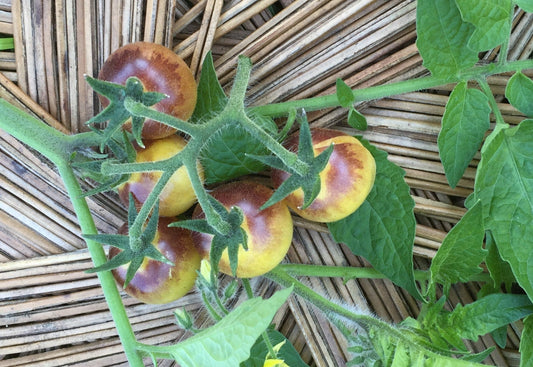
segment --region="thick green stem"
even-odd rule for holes
[[[97,274],[106,300],[111,314],[116,326],[119,337],[123,345],[125,353],[131,367],[144,366],[142,359],[136,349],[136,339],[113,276],[109,271],[97,272]],[[76,214],[83,234],[97,234],[97,230],[86,201],[81,188],[74,173],[67,163],[57,163],[57,167],[63,180]],[[95,266],[100,266],[106,262],[107,258],[102,246],[98,243],[93,241],[87,240],[87,246]]]
[[[69,165],[69,157],[72,151],[75,139],[56,130],[13,106],[4,100],[0,100],[0,108],[3,113],[0,122],[0,127],[19,140],[42,154],[56,165],[62,178],[76,214],[83,234],[97,234],[96,227],[80,185],[73,171]],[[134,367],[144,366],[142,359],[136,350],[136,339],[114,279],[110,272],[99,272],[98,276],[106,300],[130,365]],[[101,245],[93,241],[87,240],[87,246],[95,266],[101,265],[107,261],[106,255]],[[88,133],[80,136],[80,141],[92,142],[95,136]]]
[[[326,277],[337,277],[349,279],[388,279],[385,275],[373,268],[351,267],[319,265],[295,264],[281,264],[276,267],[282,271],[293,276]],[[415,280],[422,281],[426,281],[430,279],[431,273],[426,270],[414,270]],[[489,282],[491,281],[490,274],[486,273],[480,273],[472,276],[471,281]]]
[[[452,82],[457,80],[449,80],[430,76],[417,79],[404,81],[354,90],[355,102],[369,101],[399,94],[416,91]],[[283,116],[293,109],[303,109],[307,111],[312,111],[332,107],[336,107],[341,106],[335,94],[305,99],[285,102],[254,107],[251,109],[255,112],[264,115],[275,117]]]
[[[355,102],[369,101],[406,93],[432,88],[442,85],[458,82],[462,80],[469,80],[476,79],[482,76],[494,75],[509,72],[533,68],[533,60],[517,60],[519,61],[505,62],[474,67],[461,72],[458,76],[443,78],[432,76],[423,77],[416,79],[397,82],[354,90]],[[291,110],[298,109],[303,109],[307,111],[313,111],[328,108],[341,106],[335,94],[327,95],[305,99],[252,107],[251,109],[255,112],[266,116],[277,117],[286,116]]]
[[[55,164],[62,163],[70,152],[68,151],[69,145],[68,136],[30,115],[22,111],[5,100],[0,99],[0,109],[2,113],[0,120],[0,128],[25,144],[31,147],[45,156]]]
[[[295,293],[327,313],[332,313],[346,318],[352,321],[368,327],[376,327],[380,328],[389,327],[389,325],[384,322],[369,315],[363,313],[359,314],[353,312],[340,305],[333,302],[320,295],[294,278],[289,275],[279,267],[277,267],[264,276],[285,287],[293,286],[293,289]]]

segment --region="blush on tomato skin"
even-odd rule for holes
[[[369,151],[356,138],[332,129],[315,128],[311,130],[313,149],[316,156],[333,144],[334,148],[327,165],[320,174],[321,184],[321,189],[317,197],[310,206],[303,210],[301,208],[303,204],[303,191],[299,189],[290,194],[284,201],[297,214],[306,219],[318,222],[333,222],[344,218],[357,210],[367,197],[374,184],[376,167],[374,159]],[[271,178],[275,188],[279,187],[290,175],[286,172],[274,169],[271,172]],[[283,144],[290,150],[297,153],[298,145],[298,134],[293,134]]]
[[[135,42],[121,47],[113,52],[105,61],[98,75],[99,79],[125,85],[128,78],[134,76],[140,79],[146,91],[153,91],[165,94],[168,96],[153,106],[157,110],[171,115],[183,120],[189,119],[195,108],[197,97],[197,86],[193,75],[187,64],[176,54],[171,50],[161,45],[147,42]],[[177,130],[153,120],[146,120],[143,126],[142,135],[143,139],[159,139],[173,134]],[[104,108],[110,103],[105,97],[98,96]],[[127,122],[124,127],[131,130],[131,122]]]
[[[174,266],[151,259],[145,259],[135,275],[124,291],[129,295],[145,303],[152,304],[162,304],[171,302],[184,296],[193,288],[200,265],[201,257],[192,240],[192,233],[188,230],[175,227],[168,227],[168,225],[177,220],[174,218],[159,218],[157,235],[153,242],[157,249],[168,259],[173,262]],[[111,271],[117,283],[122,287],[126,276],[127,266],[122,266]],[[115,247],[110,247],[109,258],[116,256],[121,250]],[[127,225],[123,225],[118,231],[122,234],[127,234]]]
[[[265,186],[251,181],[235,181],[217,187],[210,193],[228,209],[232,207],[239,207],[243,212],[245,218],[241,226],[246,231],[248,238],[248,250],[239,247],[237,277],[244,278],[250,278],[264,274],[271,270],[283,260],[292,242],[293,232],[293,224],[291,215],[286,205],[278,203],[263,210],[259,208],[271,197],[273,191]],[[193,232],[193,240],[203,258],[208,259],[211,246],[212,235],[203,233]],[[219,264],[220,271],[231,276],[231,269],[226,249]],[[193,212],[193,218],[206,218],[200,206],[196,206]]]
[[[183,213],[193,206],[197,200],[192,184],[189,178],[187,169],[183,166],[176,170],[168,182],[163,189],[159,197],[159,216],[164,217],[173,217]],[[153,171],[151,172],[137,172],[130,175],[128,181],[120,185],[117,189],[120,199],[126,207],[129,202],[129,194],[131,193],[135,202],[136,208],[139,210],[142,205],[146,200],[163,173],[159,171]],[[185,139],[175,133],[173,135],[160,139],[144,141],[145,147],[135,146],[137,154],[135,162],[152,162],[164,160],[170,158],[184,149],[187,143]],[[198,170],[202,181],[204,177],[202,166],[198,163]]]

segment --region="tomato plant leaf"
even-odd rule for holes
[[[533,95],[533,81],[521,72],[517,72],[510,78],[506,87],[505,94],[506,97],[509,101],[515,108],[529,117],[533,117],[533,104],[531,100],[531,96]]]
[[[530,315],[524,319],[524,327],[521,335],[520,346],[519,350],[521,356],[520,367],[529,367],[533,366],[533,316]]]
[[[218,111],[221,111],[226,105],[228,99],[218,80],[214,66],[211,50],[206,55],[206,56],[203,62],[198,86],[197,93],[197,103],[194,112],[190,119],[191,123],[201,122],[205,117],[210,117]]]
[[[363,140],[362,142],[375,158],[377,168],[375,182],[372,190],[366,200],[356,212],[344,219],[336,222],[329,223],[328,226],[335,240],[347,245],[354,254],[365,257],[374,267],[385,275],[397,285],[403,287],[414,296],[420,299],[420,294],[415,284],[413,266],[413,247],[415,232],[414,202],[410,194],[410,190],[404,179],[405,171],[387,159],[387,153],[376,148]]]
[[[273,346],[284,343],[277,353],[277,358],[284,361],[285,364],[291,367],[309,367],[302,359],[298,352],[283,334],[276,330],[270,329],[267,332],[267,336]],[[269,350],[263,338],[264,337],[259,337],[251,350],[250,358],[240,364],[240,367],[263,367]]]
[[[417,13],[416,17],[417,39],[416,44],[423,59],[423,64],[435,76],[448,77],[455,74],[461,70],[474,66],[478,59],[477,52],[464,46],[468,41],[474,31],[474,27],[470,24],[463,21],[459,11],[454,0],[417,0]]]
[[[513,8],[512,0],[455,0],[464,20],[475,25],[475,30],[467,44],[469,48],[475,51],[484,51],[489,50],[507,41],[510,37],[511,23],[511,16]]]
[[[229,125],[217,131],[217,133],[207,139],[201,152],[200,157],[204,171],[206,184],[214,183],[224,181],[241,176],[261,171],[265,168],[264,163],[252,158],[253,155],[259,156],[268,155],[269,151],[255,138],[242,127],[235,125]]]
[[[368,126],[367,121],[365,116],[355,109],[356,108],[351,107],[348,114],[348,124],[352,127],[361,131],[362,131],[366,130]]]
[[[249,358],[251,349],[260,335],[266,330],[275,314],[292,292],[292,288],[287,288],[277,292],[267,300],[258,297],[245,301],[216,324],[175,345],[167,346],[153,346],[140,344],[138,348],[142,353],[158,356],[171,355],[181,366],[200,367],[208,366],[215,367],[237,366]]]
[[[478,337],[489,333],[498,328],[523,318],[533,313],[533,305],[527,296],[523,295],[498,293],[494,293],[473,302],[464,306],[459,305],[449,314],[449,330],[462,338],[476,341]]]
[[[461,82],[454,88],[446,105],[445,112],[442,119],[442,126],[438,138],[438,145],[440,157],[445,171],[446,177],[451,187],[455,187],[463,175],[470,162],[478,150],[483,140],[485,133],[490,128],[490,108],[488,104],[488,99],[484,93],[476,89],[467,88],[467,82]]]
[[[493,281],[493,285],[497,290],[504,284],[507,291],[510,291],[512,283],[516,281],[509,264],[501,258],[497,247],[490,231],[486,231],[486,243],[487,255],[485,261],[485,263]]]
[[[515,3],[522,9],[527,12],[533,12],[533,0],[514,0]]]
[[[482,202],[485,228],[491,231],[500,254],[503,259],[509,263],[516,279],[531,299],[533,298],[533,230],[533,177],[533,120],[524,120],[518,126],[511,128],[498,125],[482,148],[482,156],[477,172],[474,189],[475,198]]]
[[[337,79],[336,82],[336,92],[337,98],[341,107],[348,108],[352,106],[355,101],[355,97],[353,92],[351,88],[341,79]]]
[[[480,367],[484,365],[465,359],[459,359],[450,356],[454,353],[449,352],[448,355],[442,354],[436,352],[437,348],[419,335],[417,335],[410,329],[397,326],[395,332],[391,332],[386,329],[382,328],[373,327],[366,333],[359,332],[353,335],[348,335],[349,346],[348,350],[352,353],[352,360],[347,364],[350,366],[359,365],[371,367],[380,366],[396,366],[400,367],[411,366],[452,367]],[[476,355],[467,355],[470,356],[476,357]]]
[[[468,281],[470,277],[482,271],[480,264],[483,260],[487,252],[483,248],[484,230],[483,226],[482,207],[478,201],[472,208],[471,207],[463,217],[451,230],[446,236],[435,256],[431,263],[430,270],[431,276],[430,285],[430,289],[437,283],[444,284],[446,288],[455,283]]]

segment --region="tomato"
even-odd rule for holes
[[[194,205],[197,199],[186,169],[183,165],[173,174],[161,193],[159,197],[159,216],[166,217],[176,216],[184,212]],[[150,140],[144,140],[145,148],[136,147],[136,162],[152,162],[167,159],[184,149],[187,143],[185,139],[175,134],[162,139]],[[128,205],[130,192],[132,193],[138,210],[145,201],[163,172],[155,171],[152,172],[143,172],[131,174],[127,182],[121,185],[117,188],[120,199],[126,205]],[[199,164],[198,167],[202,180],[203,178],[203,170]]]
[[[249,249],[239,248],[238,257],[237,277],[244,278],[250,278],[264,274],[271,270],[283,260],[292,242],[293,230],[293,225],[290,212],[286,205],[279,203],[273,205],[263,210],[259,208],[269,199],[273,192],[270,188],[252,181],[236,181],[216,187],[210,194],[228,209],[232,207],[239,207],[245,216],[241,226],[246,232],[248,239],[247,245]],[[203,258],[209,258],[209,253],[211,246],[212,235],[197,232],[193,232],[193,239]],[[219,264],[220,271],[231,276],[231,270],[227,250],[225,250]],[[193,218],[204,218],[205,216],[200,206],[197,206],[193,213]]]
[[[169,96],[153,106],[157,110],[166,113],[183,120],[187,120],[192,114],[195,108],[197,97],[197,86],[193,75],[187,64],[176,54],[171,50],[159,44],[144,42],[136,42],[121,47],[113,52],[105,61],[99,73],[98,78],[104,80],[124,85],[129,77],[134,76],[140,79],[146,91],[153,91],[163,93]],[[157,139],[168,136],[176,132],[176,130],[168,126],[152,120],[145,120],[141,135],[143,139]],[[108,100],[104,97],[98,96],[104,108],[109,104]],[[125,124],[126,129],[131,129],[131,121]]]
[[[174,266],[151,259],[145,258],[140,267],[124,291],[131,296],[145,303],[154,304],[169,303],[182,297],[193,288],[200,265],[201,257],[192,240],[192,231],[180,228],[167,226],[177,220],[173,218],[159,218],[158,227],[153,243],[156,248],[168,259],[173,262]],[[118,284],[122,287],[126,276],[127,266],[123,265],[111,271]],[[109,257],[113,259],[121,250],[112,246],[109,251]],[[118,231],[122,234],[127,234],[127,225],[123,225]]]
[[[320,174],[321,188],[318,195],[311,205],[302,210],[303,200],[303,193],[301,189],[296,190],[286,197],[285,202],[295,213],[308,220],[319,222],[333,222],[344,218],[356,211],[366,198],[373,187],[376,170],[375,160],[372,155],[357,138],[332,129],[315,128],[311,130],[313,148],[315,156],[325,150],[333,143],[334,149],[325,168]],[[288,173],[281,170],[274,169],[270,172],[274,187],[278,187],[289,177]],[[298,144],[298,134],[294,134],[287,138],[284,144],[289,150],[296,152]]]

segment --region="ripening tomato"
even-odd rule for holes
[[[188,175],[186,168],[182,166],[173,174],[161,193],[159,197],[159,216],[166,217],[171,217],[179,215],[189,209],[197,200],[193,187]],[[185,139],[175,134],[162,139],[150,140],[144,140],[145,148],[136,147],[137,154],[135,162],[151,162],[164,160],[170,158],[184,149],[187,143]],[[133,195],[138,210],[145,201],[163,172],[156,171],[148,172],[132,173],[128,181],[124,183],[117,188],[120,199],[126,205],[128,205],[130,191]],[[199,163],[198,169],[203,180],[203,170]]]
[[[309,207],[303,210],[301,208],[303,204],[303,193],[301,189],[296,190],[286,197],[285,201],[292,210],[302,217],[317,222],[333,222],[344,218],[356,211],[370,193],[374,183],[376,171],[375,161],[372,155],[357,138],[336,130],[319,128],[311,129],[313,149],[315,156],[325,150],[333,143],[334,149],[324,170],[320,173],[321,189],[318,195]],[[272,169],[271,176],[274,187],[279,187],[283,181],[290,175],[282,170]],[[298,145],[298,134],[296,133],[287,138],[284,144],[289,150],[296,152]]]
[[[99,79],[125,85],[128,78],[134,76],[140,79],[146,91],[152,91],[162,93],[169,96],[153,106],[156,110],[169,114],[182,120],[187,120],[192,114],[195,108],[197,97],[197,86],[193,75],[187,64],[176,54],[168,48],[158,44],[146,42],[135,42],[119,48],[112,53],[105,61],[98,75]],[[153,120],[145,120],[141,135],[143,139],[159,139],[173,134],[177,130]],[[110,103],[105,97],[99,96],[101,103],[105,107]],[[131,121],[125,124],[125,128],[131,129]]]
[[[249,278],[265,274],[281,262],[285,256],[292,242],[293,230],[293,224],[290,212],[285,204],[278,203],[263,210],[259,209],[270,197],[273,192],[270,188],[255,182],[247,181],[237,181],[218,186],[210,194],[224,205],[228,210],[232,207],[238,207],[243,211],[244,219],[241,226],[246,232],[248,237],[247,250],[241,247],[239,248],[238,257],[237,277],[244,278]],[[203,258],[209,258],[209,253],[211,246],[212,235],[203,233],[193,232],[193,239]],[[225,250],[219,264],[220,271],[231,276],[231,271],[227,250]],[[193,218],[204,218],[205,216],[200,206],[197,206],[193,213]]]
[[[191,231],[181,228],[167,226],[177,220],[173,218],[159,218],[156,235],[152,243],[166,258],[173,262],[174,266],[151,259],[145,258],[142,264],[124,291],[129,295],[145,303],[152,304],[158,304],[169,303],[182,297],[193,288],[200,265],[201,257],[192,240],[192,235]],[[111,271],[118,284],[122,287],[126,276],[127,266],[123,265]],[[109,257],[113,259],[121,250],[112,246],[109,251]],[[127,234],[127,225],[123,225],[118,231],[122,234]]]

